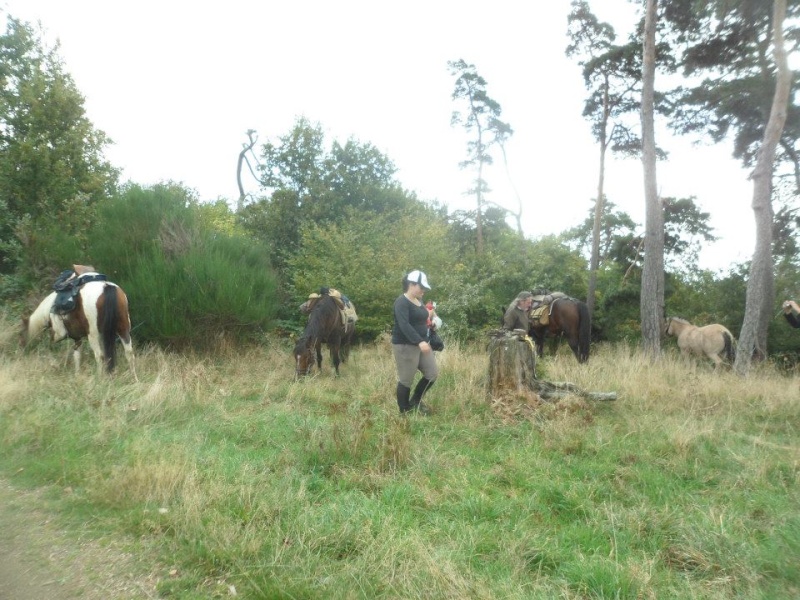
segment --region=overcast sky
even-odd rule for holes
[[[289,132],[299,115],[323,126],[327,144],[352,138],[374,145],[397,165],[399,182],[423,199],[438,200],[453,210],[473,208],[473,199],[463,195],[474,175],[457,167],[466,156],[464,132],[451,126],[453,80],[446,63],[460,58],[475,65],[514,133],[507,145],[510,179],[524,203],[524,230],[528,236],[558,233],[581,222],[592,208],[597,186],[598,149],[581,114],[586,93],[578,65],[565,57],[568,0],[479,2],[472,0],[408,0],[402,3],[350,0],[323,0],[286,2],[230,0],[221,3],[141,0],[132,3],[109,0],[0,0],[0,6],[19,19],[43,25],[48,41],[61,40],[60,54],[84,98],[89,119],[115,142],[106,155],[123,173],[123,179],[146,185],[172,179],[196,190],[202,200],[237,199],[236,162],[248,129],[257,130],[260,144]],[[659,163],[658,184],[661,196],[695,196],[702,210],[708,211],[720,241],[704,248],[699,266],[718,270],[750,258],[755,240],[749,174],[730,158],[731,146],[695,147],[687,139],[661,139],[657,142],[672,152],[668,163]],[[641,224],[645,221],[641,161],[610,159],[606,177],[606,196]],[[499,155],[486,177],[493,191],[489,199],[516,211],[518,202]],[[630,26],[631,5],[625,0],[592,1],[599,16],[622,32]]]

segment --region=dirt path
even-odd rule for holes
[[[157,598],[154,576],[141,576],[144,566],[138,565],[134,557],[112,541],[87,540],[62,531],[47,512],[41,493],[19,490],[10,485],[8,481],[0,478],[0,600],[66,600],[76,598],[88,600],[133,600]]]

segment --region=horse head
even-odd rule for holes
[[[51,341],[53,341],[54,333],[52,329],[52,322],[50,313],[50,309],[55,293],[53,293],[40,303],[40,305],[29,315],[21,319],[18,339],[21,347],[25,347],[36,339],[45,330],[49,330]]]
[[[690,323],[684,319],[676,317],[669,317],[664,324],[664,331],[665,335],[678,337],[682,331],[685,331],[687,327],[692,327]]]
[[[295,359],[295,374],[296,378],[308,375],[314,367],[314,345],[313,341],[310,337],[304,336],[297,340],[293,350],[293,354]]]

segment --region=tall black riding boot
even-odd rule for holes
[[[411,408],[410,400],[409,399],[411,392],[410,388],[399,383],[397,384],[396,393],[398,406],[401,413],[408,412]]]
[[[410,400],[410,410],[418,410],[419,413],[425,415],[430,414],[430,409],[421,401],[424,394],[433,386],[434,382],[422,377],[415,387],[413,395]]]

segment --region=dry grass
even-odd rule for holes
[[[32,471],[37,464],[42,478],[74,490],[72,500],[119,516],[128,530],[174,557],[176,576],[163,575],[161,592],[182,597],[218,597],[232,580],[258,598],[274,595],[273,585],[295,596],[345,597],[356,588],[359,597],[453,598],[458,597],[722,597],[760,597],[764,556],[752,542],[755,536],[788,553],[779,532],[797,492],[800,380],[763,365],[746,378],[700,366],[691,370],[670,351],[654,365],[629,346],[595,347],[589,363],[581,366],[566,351],[539,361],[540,379],[574,383],[585,391],[617,392],[616,402],[595,403],[576,396],[545,404],[529,394],[499,399],[486,397],[488,368],[485,344],[463,346],[451,340],[439,358],[441,376],[428,396],[434,417],[399,417],[394,397],[395,371],[387,343],[356,348],[336,379],[326,355],[321,372],[296,382],[288,342],[274,339],[247,349],[226,346],[212,354],[169,354],[154,348],[138,349],[137,383],[123,367],[113,378],[98,377],[90,364],[78,378],[62,363],[63,352],[43,344],[21,353],[0,326],[0,417],[7,418],[0,434]],[[56,438],[64,447],[61,465],[49,465],[45,450]],[[782,572],[780,557],[772,570]]]

